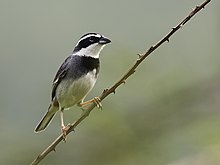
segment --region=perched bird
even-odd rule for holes
[[[66,128],[64,124],[63,116],[64,110],[69,108],[76,104],[80,106],[86,105],[94,101],[100,107],[99,100],[95,98],[84,103],[83,101],[86,96],[91,90],[96,82],[99,71],[100,65],[99,59],[99,55],[101,51],[105,45],[111,42],[111,40],[98,33],[87,33],[80,38],[75,47],[71,55],[67,57],[58,70],[55,76],[52,87],[52,98],[48,110],[39,123],[35,129],[35,133],[41,131],[45,129],[51,121],[56,113],[56,112],[60,110],[61,124],[61,130],[65,139],[66,133]]]

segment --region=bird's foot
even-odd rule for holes
[[[91,103],[95,103],[97,108],[102,109],[101,99],[98,97],[94,97],[94,98],[85,102],[80,103],[79,106],[82,107],[87,105]]]
[[[67,138],[67,131],[69,128],[68,124],[67,126],[63,125],[61,127],[61,131],[63,138],[64,142],[66,142]]]
[[[94,97],[93,100],[95,101],[93,101],[96,105],[97,108],[102,109],[101,99],[98,97]]]

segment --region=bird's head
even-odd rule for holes
[[[105,45],[111,42],[111,40],[107,38],[100,34],[96,33],[86,33],[88,34],[83,35],[79,40],[76,45],[73,51],[73,55],[74,54],[82,56],[87,56],[95,58],[99,58],[99,55],[101,51]]]

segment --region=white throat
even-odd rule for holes
[[[99,58],[99,55],[101,51],[104,47],[106,45],[103,45],[96,43],[97,44],[93,44],[85,48],[80,49],[78,52],[74,52],[74,54],[81,56],[86,56],[95,58]]]

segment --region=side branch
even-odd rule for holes
[[[112,93],[115,93],[115,90],[122,84],[134,73],[136,69],[145,59],[147,57],[161,45],[167,41],[168,43],[169,41],[171,36],[177,31],[184,25],[197,13],[207,5],[212,0],[205,0],[203,3],[195,7],[181,22],[171,29],[171,31],[164,37],[154,45],[149,48],[146,53],[142,54],[139,54],[139,57],[135,63],[120,80],[116,82],[113,86],[109,88],[104,90],[100,96],[100,100],[102,100]],[[32,165],[36,165],[45,157],[52,151],[55,151],[55,147],[63,140],[63,136],[61,135],[60,135],[40,154],[36,157],[31,164]],[[95,107],[95,104],[92,104],[86,108],[80,118],[78,119],[73,123],[68,125],[67,135],[75,129],[77,125],[81,123],[90,113]]]

